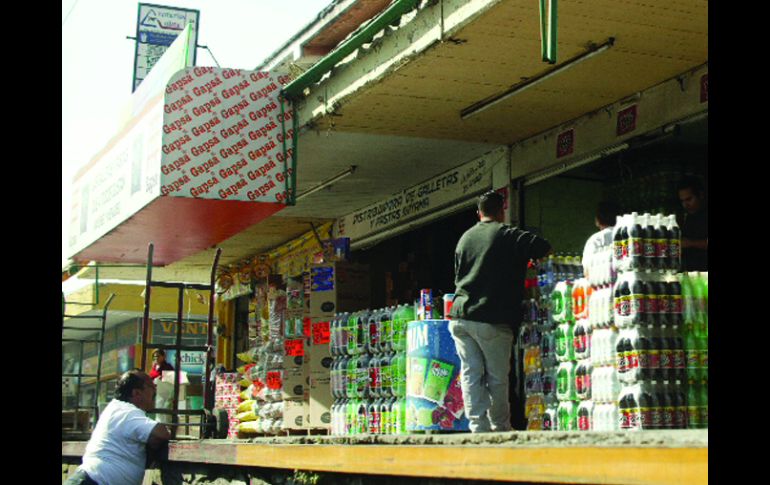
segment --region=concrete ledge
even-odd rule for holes
[[[480,434],[334,437],[322,436],[305,436],[256,438],[249,440],[209,440],[172,442],[169,447],[169,461],[173,462],[285,469],[354,474],[510,481],[621,484],[705,483],[708,479],[708,430],[682,430],[612,433],[517,432]],[[62,456],[84,451],[85,443],[62,443]]]

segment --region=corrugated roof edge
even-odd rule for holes
[[[319,12],[316,18],[308,23],[293,36],[255,67],[254,71],[260,71],[269,63],[277,58],[280,54],[288,49],[291,45],[302,37],[306,33],[321,22],[328,16],[329,18],[327,23],[332,21],[344,13],[359,0],[332,0],[332,2]],[[331,15],[336,7],[347,1],[350,1],[350,4],[332,17]]]

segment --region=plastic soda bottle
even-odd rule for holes
[[[640,218],[636,212],[631,214],[628,232],[628,247],[629,269],[639,271],[644,269],[643,239],[642,228],[640,222]]]
[[[392,330],[392,318],[394,311],[394,307],[390,307],[383,310],[383,311],[380,315],[380,351],[384,353],[392,350],[393,339]]]
[[[391,352],[389,353],[383,354],[380,360],[380,379],[381,383],[380,388],[380,394],[385,397],[391,397],[393,394],[393,381],[392,362],[395,354]]]
[[[359,356],[353,354],[347,362],[347,371],[345,375],[346,395],[347,399],[355,399],[359,398],[357,391],[357,387],[358,371],[357,372]]]
[[[381,397],[381,376],[380,355],[373,355],[369,358],[368,367],[368,395],[372,397]]]
[[[367,338],[366,345],[366,351],[370,354],[378,354],[380,351],[380,346],[379,342],[380,338],[379,330],[380,310],[375,310],[370,313],[367,320],[366,329],[366,334]]]
[[[577,429],[577,403],[570,400],[561,402],[560,403],[557,409],[557,425],[559,431],[573,431]]]
[[[581,431],[589,431],[593,429],[593,423],[594,405],[593,401],[588,400],[581,402],[578,408],[577,415],[578,429]]]
[[[367,354],[361,354],[356,361],[356,369],[355,373],[356,389],[355,393],[357,398],[365,399],[370,397],[369,390],[369,366],[370,356]]]
[[[393,383],[394,395],[399,398],[406,398],[406,356],[405,352],[397,352],[396,355],[391,363],[391,371],[393,375]]]
[[[590,357],[590,345],[591,329],[586,320],[578,320],[574,326],[574,334],[572,342],[573,344],[575,358],[580,359],[584,359]]]
[[[676,220],[675,214],[667,217],[667,223],[668,243],[667,248],[668,266],[669,270],[675,273],[680,270],[681,246],[681,232]]]
[[[650,214],[643,214],[641,218],[640,224],[642,228],[642,244],[643,250],[642,265],[644,270],[650,271],[656,268],[656,249],[655,228],[652,221],[654,220]]]
[[[683,392],[681,381],[676,381],[672,387],[671,392],[674,408],[674,417],[673,422],[676,429],[687,429],[687,410],[686,397]]]
[[[576,363],[571,361],[561,363],[557,372],[557,390],[557,398],[562,401],[567,400],[573,400],[577,399],[575,384],[575,379]]]
[[[372,435],[379,434],[381,425],[380,406],[380,399],[374,400],[375,399],[368,401],[367,412],[367,433]]]
[[[646,323],[645,303],[647,286],[643,279],[638,275],[632,275],[629,278],[630,295],[629,296],[629,311],[628,320],[631,325],[640,325]]]
[[[701,385],[699,391],[698,402],[699,406],[700,428],[708,428],[709,417],[708,396],[708,383],[705,379],[701,381]]]
[[[689,379],[687,387],[687,397],[686,401],[687,405],[687,427],[690,429],[697,429],[701,428],[701,424],[700,400],[699,385],[697,385],[698,381],[694,379]]]
[[[668,256],[669,252],[668,246],[669,244],[669,234],[666,225],[666,220],[663,215],[660,213],[652,217],[652,224],[654,229],[655,239],[654,248],[655,252],[654,259],[654,268],[660,272],[664,272],[668,270],[670,265]]]

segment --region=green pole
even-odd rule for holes
[[[543,61],[548,61],[547,52],[547,39],[548,37],[546,19],[546,0],[540,0],[539,4],[540,18],[540,25],[541,47],[541,56]]]
[[[549,12],[549,27],[550,31],[549,36],[549,45],[548,62],[551,64],[555,64],[557,55],[557,0],[549,0],[550,5]]]

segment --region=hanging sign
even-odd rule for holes
[[[167,84],[164,103],[163,134],[161,161],[161,196],[281,203],[287,201],[287,188],[291,187],[291,163],[293,131],[290,105],[279,100],[280,88],[291,79],[269,73],[207,67],[196,67],[179,71]]]
[[[637,112],[637,105],[634,105],[618,112],[617,119],[617,127],[616,134],[620,136],[635,130],[636,126]]]
[[[191,26],[192,35],[187,39],[186,51],[191,55],[187,65],[195,65],[196,49],[198,37],[199,11],[195,10],[139,3],[137,20],[134,77],[132,91],[136,90],[166,51],[187,25]]]
[[[571,129],[558,135],[557,140],[557,158],[563,157],[573,153],[574,151],[574,139],[575,141],[574,129]]]

